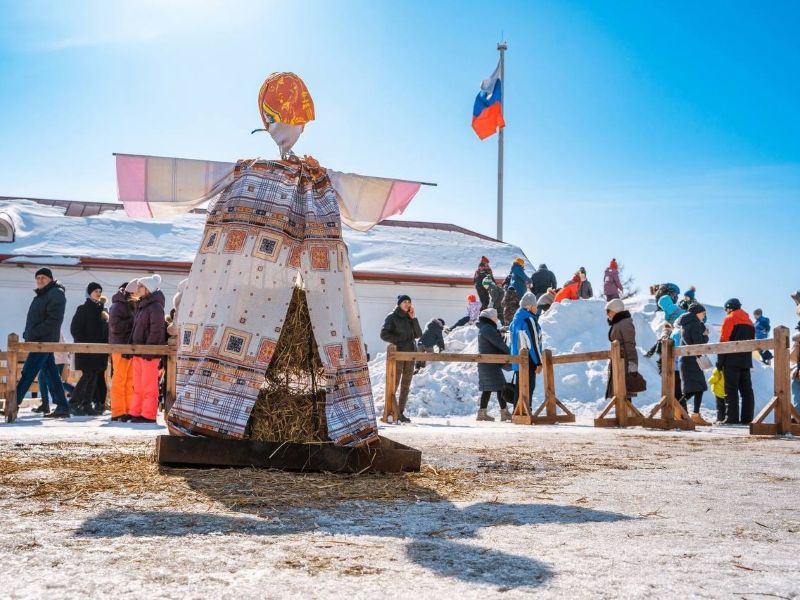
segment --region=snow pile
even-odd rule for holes
[[[406,413],[419,416],[457,416],[476,414],[479,399],[477,365],[468,363],[429,363],[413,380]],[[554,354],[566,354],[608,349],[609,345],[604,300],[594,299],[586,301],[564,302],[553,306],[541,319],[544,348],[552,350]],[[608,360],[555,366],[555,384],[557,397],[579,416],[594,416],[605,404]],[[639,370],[648,383],[648,389],[633,400],[637,407],[647,410],[660,400],[661,381],[656,364],[657,355],[648,360],[644,355],[655,342],[663,322],[663,313],[657,311],[651,298],[638,298],[625,302],[635,323],[639,356]],[[771,398],[773,391],[773,370],[755,361],[752,373],[757,412]],[[450,333],[446,338],[447,352],[477,353],[477,327],[467,325]],[[385,352],[377,355],[369,364],[371,380],[378,414],[383,412],[385,384]],[[712,342],[719,341],[719,331],[724,312],[721,308],[706,305],[708,312],[708,322]],[[703,397],[703,408],[715,410],[715,399],[710,390]],[[535,406],[542,400],[542,377],[538,375],[534,401]],[[490,412],[498,412],[494,395],[490,403]]]

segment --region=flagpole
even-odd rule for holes
[[[504,128],[499,128],[498,137],[498,166],[497,189],[497,239],[502,241],[503,237],[503,172],[504,150]],[[501,83],[500,94],[502,109],[504,113],[505,101],[505,94],[504,89],[505,85],[504,68],[504,54],[507,49],[507,42],[499,42],[496,47],[500,53],[500,79]]]

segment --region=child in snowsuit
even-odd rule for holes
[[[753,314],[756,340],[768,339],[771,328],[770,321],[769,319],[763,316],[763,312],[761,308],[754,310]],[[769,365],[773,357],[772,353],[768,350],[758,351],[764,364]]]
[[[661,336],[645,355],[647,358],[651,358],[654,354],[658,354],[657,365],[658,374],[661,374],[663,366],[662,358],[662,345],[668,339],[672,339],[676,348],[680,345],[680,331],[674,329],[672,325],[665,321],[663,327]],[[679,367],[679,359],[676,357],[673,364],[674,374],[674,390],[675,398],[681,398],[683,394],[681,377]]]
[[[482,286],[489,296],[489,302],[488,307],[497,310],[502,322],[502,303],[504,295],[503,289],[497,285],[492,276],[486,276],[482,282]]]
[[[481,310],[485,309],[489,306],[490,298],[484,282],[487,277],[493,282],[494,282],[493,272],[489,264],[489,260],[486,256],[482,256],[479,265],[476,270],[473,277],[473,282],[479,299],[481,303]]]
[[[421,352],[430,353],[434,353],[434,347],[438,347],[440,352],[444,352],[445,348],[445,343],[443,334],[445,323],[443,319],[438,318],[432,320],[427,323],[425,331],[419,339],[418,344],[418,350]],[[423,361],[417,361],[415,368],[415,372],[425,367],[426,363]]]
[[[716,366],[708,380],[716,400],[717,414],[717,423],[721,423],[725,420],[726,414],[725,384],[724,380],[724,376],[721,370]]]
[[[470,294],[467,298],[467,315],[458,320],[451,329],[455,329],[468,323],[474,323],[478,320],[481,310],[481,303],[474,294]]]

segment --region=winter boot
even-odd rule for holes
[[[692,413],[691,418],[692,422],[697,425],[702,426],[709,426],[712,424],[704,420],[700,414],[701,413]]]
[[[726,403],[724,398],[716,397],[717,413],[717,423],[721,423],[725,421],[726,415]]]
[[[507,408],[503,408],[502,410],[501,408],[500,414],[501,422],[508,422],[512,421],[512,416],[510,412],[509,412]]]
[[[37,413],[46,414],[50,412],[50,408],[49,404],[43,403],[39,406],[32,409],[32,412]]]
[[[476,420],[479,421],[488,421],[492,422],[495,420],[494,417],[488,415],[487,413],[487,409],[479,409],[478,414]]]

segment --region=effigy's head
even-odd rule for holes
[[[305,124],[315,118],[313,101],[304,82],[292,72],[270,74],[260,88],[258,100],[260,114],[265,127],[278,145],[282,155],[286,154],[296,142],[303,130]]]

